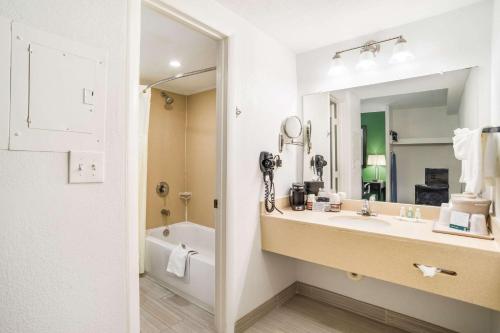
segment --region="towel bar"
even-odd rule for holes
[[[439,268],[438,269],[437,273],[440,273],[453,276],[457,276],[458,275],[457,272],[445,269]],[[413,266],[418,269],[420,264],[414,263]]]
[[[483,129],[482,132],[483,133],[500,133],[500,127],[498,126],[496,127],[488,127]]]

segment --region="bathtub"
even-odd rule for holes
[[[169,226],[170,232],[168,237],[163,236],[164,227],[160,227],[147,230],[146,241],[145,266],[146,274],[168,289],[207,310],[213,313],[215,292],[215,230],[211,228],[199,225],[189,222],[181,222]],[[187,269],[184,278],[179,278],[172,274],[166,271],[169,256],[172,250],[181,243],[199,252],[191,256],[190,261],[189,269]]]

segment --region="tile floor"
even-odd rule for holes
[[[366,318],[299,295],[297,295],[285,304],[266,315],[245,332],[250,333],[378,333],[404,333],[404,331],[384,325]],[[157,284],[147,276],[140,279],[141,312],[141,333],[215,333],[213,315]]]

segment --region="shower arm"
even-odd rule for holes
[[[211,67],[193,71],[185,73],[180,73],[175,75],[155,82],[147,86],[146,87],[143,91],[144,94],[148,89],[149,89],[157,85],[175,80],[182,78],[191,76],[199,74],[216,70],[216,66],[212,67]]]

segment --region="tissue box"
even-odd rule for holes
[[[470,214],[462,212],[456,211],[452,211],[451,214],[449,227],[455,229],[465,231],[469,231],[470,229],[469,218],[470,220]]]

